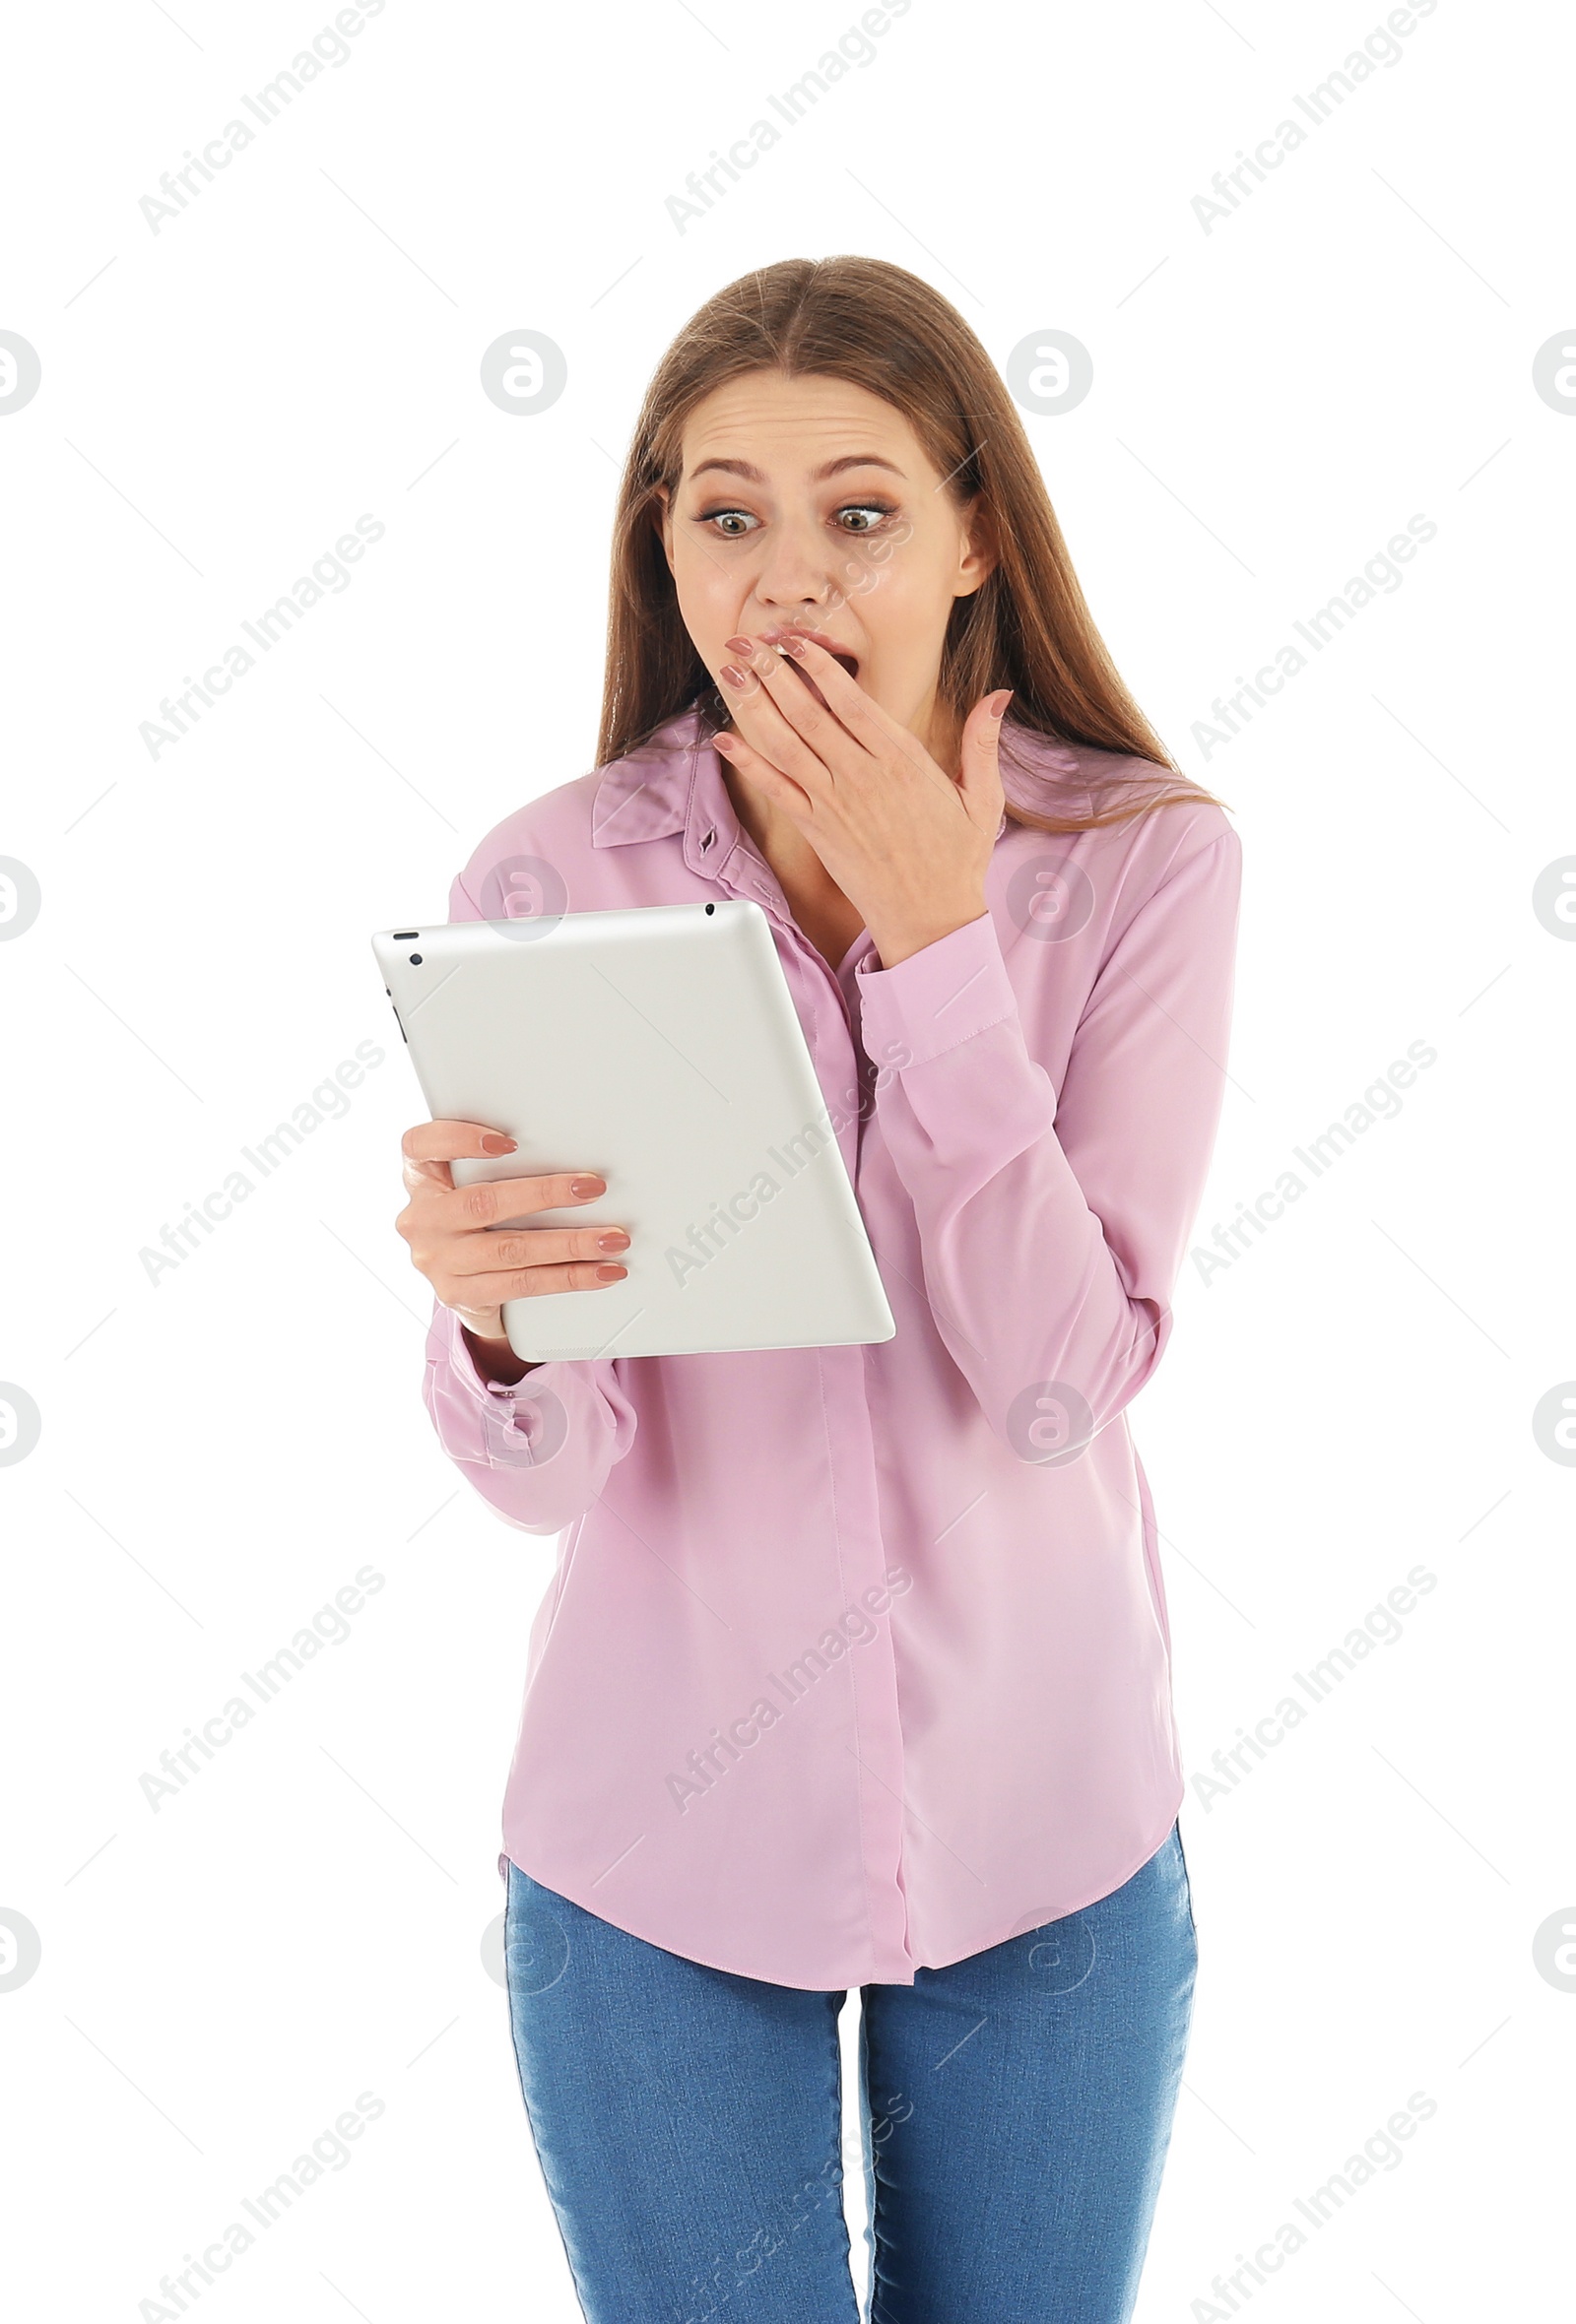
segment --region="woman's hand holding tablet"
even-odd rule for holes
[[[510,1384],[535,1367],[512,1354],[500,1315],[502,1300],[603,1286],[623,1279],[628,1270],[612,1256],[629,1247],[630,1236],[621,1227],[601,1223],[579,1228],[519,1226],[520,1213],[592,1201],[606,1192],[605,1181],[593,1172],[486,1180],[455,1188],[450,1164],[455,1158],[514,1152],[517,1140],[479,1124],[434,1118],[412,1127],[402,1136],[403,1174],[409,1199],[394,1223],[440,1303],[458,1314],[483,1376]],[[504,1218],[514,1222],[506,1233],[497,1230]]]

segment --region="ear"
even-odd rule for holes
[[[952,595],[959,597],[975,594],[999,562],[994,526],[983,493],[979,491],[962,514],[963,542],[957,565]]]
[[[655,487],[655,497],[658,507],[656,526],[670,573],[676,574],[673,555],[673,522],[669,491],[666,485],[660,484]]]

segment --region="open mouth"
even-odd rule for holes
[[[788,635],[804,635],[826,651],[851,678],[857,678],[860,659],[849,650],[834,644],[830,639],[811,631],[788,631]],[[818,697],[824,702],[824,697],[804,665],[789,655],[783,658]]]

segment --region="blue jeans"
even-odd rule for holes
[[[870,2218],[865,2288],[870,2324],[1125,2324],[1133,2308],[1169,2138],[1191,2014],[1198,1948],[1185,1861],[1175,1826],[1154,1855],[1111,1896],[944,1969],[919,1969],[912,1986],[877,1983],[862,1988],[860,2105]],[[512,2035],[528,2120],[585,2318],[605,2324],[859,2324],[841,2192],[838,2015],[844,1993],[786,1987],[700,1966],[609,1925],[508,1864],[505,1950]]]

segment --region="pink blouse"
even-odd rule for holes
[[[774,874],[741,826],[693,710],[642,750],[539,797],[487,835],[451,888],[450,919],[504,918],[511,890],[574,911],[747,896],[764,908],[898,1325],[889,1342],[782,1351],[549,1361],[510,1388],[481,1381],[452,1313],[434,1302],[423,1394],[446,1453],[507,1523],[563,1539],[529,1637],[521,1721],[502,1812],[503,1857],[613,1925],[702,1964],[798,1988],[901,1983],[1106,1897],[1159,1847],[1183,1799],[1154,1516],[1126,1414],[1170,1338],[1171,1293],[1206,1178],[1221,1101],[1231,1004],[1241,843],[1220,807],[1194,801],[1067,837],[1001,822],[983,916],[886,970],[863,932],[834,973],[797,927]],[[1003,770],[1008,797],[1030,808],[1078,799],[1101,752],[1052,745],[1008,720],[1003,736],[1031,771]]]

